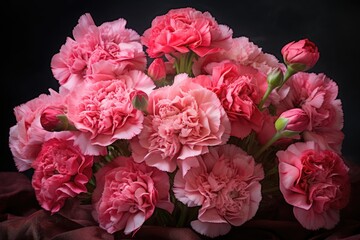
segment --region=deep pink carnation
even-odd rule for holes
[[[287,44],[282,48],[281,52],[284,60],[286,64],[291,66],[295,70],[302,71],[306,71],[313,67],[317,62],[319,58],[319,52],[317,46],[313,42],[308,39],[302,39],[298,41],[293,41]]]
[[[253,217],[256,213],[260,202],[262,198],[261,193],[261,184],[258,182],[264,178],[264,173],[261,165],[255,163],[253,158],[240,148],[234,145],[225,145],[214,147],[209,149],[209,153],[196,157],[200,163],[199,167],[192,168],[185,174],[180,171],[177,172],[174,182],[174,191],[176,198],[185,204],[190,207],[201,206],[198,216],[198,220],[193,221],[191,225],[197,232],[212,237],[225,234],[230,231],[231,226],[239,226]]]
[[[68,89],[74,89],[80,83],[88,78],[93,78],[94,71],[96,72],[100,65],[105,61],[115,72],[119,69],[124,69],[129,70],[133,69],[144,70],[146,66],[146,58],[140,40],[140,36],[133,30],[125,28],[126,22],[123,18],[110,22],[105,22],[100,26],[96,26],[90,14],[88,13],[81,16],[73,31],[74,40],[68,37],[65,44],[61,47],[60,52],[54,55],[51,62],[51,66],[54,76],[59,82],[62,85]]]
[[[60,94],[49,88],[50,93],[49,95],[43,94],[29,101],[14,108],[14,112],[17,123],[10,128],[9,144],[16,166],[19,171],[24,171],[30,168],[32,163],[37,156],[45,139],[45,136],[49,134],[42,126],[40,120],[41,114],[44,109],[49,106],[62,106],[64,103],[65,94],[61,93]]]
[[[321,228],[332,229],[339,221],[339,210],[345,207],[348,203],[350,192],[350,183],[348,173],[348,168],[342,159],[336,152],[322,148],[316,143],[311,141],[309,142],[299,142],[291,145],[284,151],[279,151],[277,154],[279,162],[280,189],[286,201],[294,207],[293,211],[296,218],[305,228],[313,230]]]
[[[176,168],[176,161],[180,160],[181,164],[188,165],[183,160],[190,157],[199,155],[208,151],[208,147],[226,143],[229,137],[230,129],[230,124],[226,114],[216,94],[194,82],[185,74],[176,75],[173,85],[157,89],[152,92],[149,97],[148,114],[144,120],[144,128],[137,138],[131,141],[133,156],[136,162],[141,162],[145,161],[149,166],[154,166],[164,171],[173,172]]]
[[[119,79],[109,80],[105,80],[93,83],[86,83],[80,86],[78,90],[72,92],[68,99],[69,111],[69,119],[73,122],[77,129],[86,134],[92,145],[105,146],[109,145],[118,139],[130,139],[141,132],[142,127],[143,117],[143,113],[135,108],[132,103],[132,99],[134,92],[139,91],[149,94],[155,86],[150,78],[142,72],[136,70],[132,70],[126,75],[122,75]]]
[[[66,200],[74,197],[79,194],[87,191],[86,186],[92,175],[93,156],[87,156],[83,155],[78,147],[74,146],[73,141],[69,140],[52,138],[44,143],[36,159],[32,164],[32,166],[35,170],[32,179],[32,185],[34,188],[37,199],[43,208],[54,213],[59,211],[63,206]]]
[[[338,88],[335,82],[323,74],[308,73],[300,72],[291,77],[285,85],[290,87],[288,95],[282,100],[278,106],[278,112],[280,113],[286,110],[294,108],[301,108],[306,112],[310,119],[310,123],[304,135],[306,140],[314,140],[317,138],[323,139],[330,147],[340,153],[344,135],[342,131],[343,123],[343,112],[340,98],[337,100]]]
[[[198,56],[202,57],[211,53],[217,52],[223,49],[229,49],[232,41],[232,30],[223,25],[219,25],[213,17],[207,12],[203,13],[192,8],[187,8],[173,9],[164,15],[158,16],[153,20],[150,28],[145,31],[141,40],[143,44],[147,47],[147,52],[151,58],[159,57],[163,55],[177,52],[184,53],[191,51],[195,52]]]
[[[134,162],[132,158],[118,157],[109,164],[102,168],[95,174],[97,185],[93,193],[94,217],[99,223],[101,228],[105,229],[108,233],[113,233],[117,231],[124,230],[125,234],[135,233],[149,217],[151,217],[154,212],[156,206],[172,213],[173,205],[170,201],[169,194],[170,183],[168,175],[164,172],[152,167],[150,167],[145,164],[138,164]]]
[[[249,135],[252,130],[259,131],[262,126],[264,117],[262,112],[258,109],[257,105],[260,101],[267,87],[266,76],[259,71],[251,67],[236,64],[230,61],[225,61],[218,63],[212,63],[207,65],[206,70],[211,76],[206,82],[206,78],[199,78],[198,82],[205,87],[209,88],[216,93],[229,118],[231,125],[231,135],[240,138],[244,138]]]

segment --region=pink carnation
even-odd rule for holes
[[[111,144],[118,139],[130,139],[141,132],[142,127],[143,117],[143,113],[135,108],[132,104],[132,99],[134,92],[139,91],[149,94],[155,86],[150,78],[142,72],[136,70],[132,70],[126,75],[122,75],[119,79],[99,81],[91,84],[87,83],[80,86],[78,91],[73,91],[68,99],[69,111],[68,117],[74,124],[76,128],[86,134],[92,145],[102,146],[106,146]]]
[[[301,108],[306,112],[310,119],[310,123],[307,130],[305,132],[304,136],[310,136],[304,140],[313,140],[316,138],[323,138],[329,146],[338,152],[341,152],[341,146],[344,136],[343,132],[341,130],[343,126],[343,112],[340,99],[337,100],[338,88],[335,82],[323,74],[308,73],[300,72],[291,77],[285,84],[291,88],[286,98],[281,101],[279,107],[279,112],[294,108]]]
[[[41,114],[44,109],[49,106],[61,106],[64,102],[65,94],[60,94],[49,88],[50,95],[43,94],[29,101],[14,108],[14,112],[17,123],[10,128],[9,144],[16,166],[19,171],[24,171],[30,168],[32,163],[40,152],[41,146],[45,139],[45,136],[50,133],[42,127],[40,120]]]
[[[93,203],[95,211],[93,211],[94,218],[99,222],[101,228],[106,229],[110,234],[123,229],[125,234],[135,233],[150,216],[154,213],[155,207],[161,208],[172,213],[173,206],[169,198],[169,190],[170,186],[169,179],[167,174],[155,168],[149,167],[144,164],[138,164],[134,162],[132,158],[118,157],[109,164],[100,169],[95,175],[97,184],[93,194]]]
[[[281,52],[284,60],[286,64],[292,68],[297,71],[307,71],[315,65],[319,58],[319,54],[317,46],[313,42],[308,39],[302,39],[298,41],[293,41],[287,44],[282,48]]]
[[[174,192],[177,199],[190,207],[201,206],[198,216],[198,220],[193,221],[191,225],[197,232],[212,237],[223,235],[230,231],[231,226],[239,226],[255,216],[262,198],[261,193],[261,185],[259,181],[264,178],[264,173],[261,165],[255,163],[253,158],[240,148],[234,145],[224,145],[210,148],[209,153],[196,157],[200,163],[198,167],[191,168],[184,176],[182,171],[177,172],[174,181]]]
[[[207,83],[205,78],[201,78],[201,84],[215,92],[220,100],[228,116],[231,123],[231,135],[240,138],[244,138],[249,135],[252,130],[259,131],[262,126],[264,117],[262,112],[258,109],[257,105],[260,101],[267,87],[266,76],[257,70],[251,67],[236,64],[230,61],[225,61],[218,63],[214,63],[207,65],[206,70],[211,76]]]
[[[280,63],[276,57],[270,54],[263,52],[261,48],[256,45],[247,38],[245,37],[239,37],[233,39],[231,48],[225,51],[223,51],[200,58],[194,63],[193,67],[193,71],[195,75],[203,74],[207,72],[204,70],[209,63],[214,62],[220,62],[224,60],[231,60],[241,65],[250,66],[254,68],[267,75],[273,70],[279,68],[285,69],[284,65]]]
[[[198,56],[202,57],[211,53],[217,52],[223,49],[230,49],[232,38],[232,30],[223,25],[219,25],[211,15],[207,12],[203,13],[192,8],[187,8],[173,9],[164,15],[156,17],[152,22],[151,27],[145,31],[142,38],[142,42],[147,48],[147,52],[151,58],[159,57],[163,55],[177,52],[184,53],[191,51],[195,52]]]
[[[114,69],[125,69],[129,70],[133,69],[144,70],[146,66],[146,57],[140,42],[140,36],[133,30],[125,28],[126,22],[123,18],[110,22],[103,23],[100,27],[96,26],[90,14],[87,13],[81,16],[73,31],[74,40],[68,37],[66,43],[61,47],[60,52],[54,55],[51,62],[51,66],[54,76],[59,82],[62,85],[68,89],[73,89],[80,83],[89,77],[99,68],[98,63],[100,66],[104,60]]]
[[[296,218],[304,227],[311,230],[315,230],[321,228],[332,229],[339,221],[339,210],[345,207],[348,203],[350,192],[350,185],[348,173],[348,168],[342,159],[336,152],[322,148],[316,143],[311,141],[309,142],[299,142],[291,145],[284,151],[279,151],[277,154],[279,162],[280,189],[286,201],[290,204],[294,206],[293,211]]]
[[[32,165],[35,170],[32,179],[32,186],[34,187],[37,199],[43,208],[54,213],[59,211],[63,206],[66,200],[74,197],[79,194],[87,191],[86,186],[92,175],[92,171],[93,157],[83,155],[78,147],[74,146],[73,141],[53,138],[45,142],[42,146],[41,150]]]
[[[183,160],[190,157],[199,155],[208,151],[208,147],[226,143],[229,137],[230,129],[230,124],[226,114],[219,100],[215,94],[209,90],[195,83],[185,74],[176,75],[173,85],[157,89],[152,92],[149,97],[148,114],[144,120],[144,128],[137,138],[131,141],[133,156],[136,162],[140,162],[144,161],[150,166],[155,166],[161,170],[171,172],[176,169],[176,160]],[[181,164],[187,165],[188,163],[180,161]],[[187,168],[190,166],[182,166]]]

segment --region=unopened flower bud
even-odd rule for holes
[[[131,97],[133,106],[137,109],[141,111],[146,112],[148,103],[148,97],[146,93],[142,91],[137,91],[133,93]]]
[[[283,75],[282,71],[278,68],[276,68],[268,74],[267,79],[268,84],[272,86],[272,88],[274,88],[282,84],[283,80]]]
[[[310,121],[309,117],[306,113],[306,112],[299,108],[295,108],[286,111],[282,113],[276,121],[275,123],[275,127],[277,131],[287,131],[298,132],[302,132],[308,128]]]
[[[287,44],[282,48],[281,52],[286,65],[296,72],[309,70],[311,68],[316,64],[319,58],[319,52],[317,47],[314,43],[307,39],[303,39],[296,42],[294,41]]]
[[[162,58],[157,58],[153,60],[153,61],[150,65],[148,69],[148,75],[155,81],[157,81],[165,79],[166,75],[166,67],[164,62]]]
[[[71,130],[73,127],[69,122],[65,114],[65,108],[62,106],[49,106],[43,110],[41,115],[40,118],[40,122],[43,128],[48,131],[58,131]]]

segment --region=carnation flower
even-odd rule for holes
[[[212,237],[223,235],[230,231],[231,226],[239,226],[255,216],[261,199],[261,186],[259,182],[265,177],[261,165],[255,163],[254,159],[240,148],[234,145],[224,145],[210,148],[209,153],[196,157],[200,163],[198,167],[192,168],[184,175],[180,171],[176,174],[174,182],[174,191],[176,198],[185,204],[190,207],[201,206],[198,216],[198,220],[193,221],[191,225],[197,232]]]
[[[261,129],[263,122],[263,115],[257,106],[266,90],[266,76],[252,67],[238,65],[230,61],[224,61],[219,63],[214,63],[207,65],[206,70],[211,75],[211,79],[201,78],[199,83],[215,92],[220,100],[228,116],[231,123],[231,135],[235,136],[242,139],[249,135],[252,130],[257,131]]]
[[[51,62],[51,66],[54,76],[59,82],[63,86],[68,89],[74,89],[79,84],[93,74],[94,70],[98,69],[100,65],[104,62],[113,69],[122,69],[131,70],[133,69],[144,70],[146,66],[146,58],[140,40],[140,36],[133,30],[125,28],[126,22],[123,18],[111,22],[107,22],[99,26],[96,26],[90,14],[88,13],[81,16],[78,23],[73,30],[74,39],[67,38],[66,43],[61,47],[60,52],[54,55]]]
[[[60,94],[49,88],[50,95],[43,94],[21,105],[14,108],[14,113],[17,121],[16,125],[12,126],[10,129],[9,145],[15,161],[16,166],[19,171],[23,171],[27,170],[31,167],[31,163],[35,160],[39,152],[47,134],[49,134],[42,126],[40,120],[41,114],[44,109],[49,106],[58,106],[64,104],[64,93]]]
[[[87,156],[82,154],[79,148],[75,146],[72,140],[53,138],[43,143],[40,151],[36,159],[32,164],[32,166],[35,170],[32,179],[32,185],[34,188],[37,199],[43,208],[54,213],[59,211],[63,206],[66,200],[74,197],[79,194],[87,191],[86,185],[90,179],[92,175],[93,156]]]
[[[343,113],[336,83],[324,74],[306,73],[318,61],[319,53],[316,45],[307,39],[291,42],[282,48],[284,63],[279,62],[274,55],[266,53],[246,36],[232,38],[232,29],[217,22],[209,13],[187,7],[171,10],[155,18],[141,36],[133,30],[126,28],[126,20],[120,18],[97,26],[89,13],[82,15],[68,38],[51,60],[51,69],[60,86],[58,93],[50,89],[50,95],[43,95],[14,108],[17,124],[10,128],[9,145],[19,172],[33,167],[32,183],[38,201],[43,208],[53,214],[61,210],[62,216],[76,222],[82,211],[76,210],[70,216],[66,214],[69,206],[89,205],[80,208],[92,209],[89,213],[103,232],[117,236],[141,237],[149,232],[143,225],[157,225],[163,227],[190,227],[198,233],[210,237],[225,235],[234,227],[241,226],[256,215],[262,200],[265,208],[278,206],[273,203],[281,197],[292,207],[295,217],[305,229],[333,228],[339,221],[340,211],[348,204],[350,188],[348,169],[341,156]]]
[[[146,93],[150,92],[154,85],[150,78],[140,71],[134,70],[118,79],[98,81],[100,82],[83,84],[80,90],[72,93],[68,98],[68,103],[70,107],[68,116],[77,129],[89,135],[90,141],[92,145],[105,146],[109,145],[119,139],[130,139],[141,132],[142,127],[143,117],[143,113],[135,108],[132,104],[132,99],[134,92],[138,90]]]
[[[296,71],[304,71],[308,70],[314,66],[317,62],[319,58],[319,54],[317,46],[312,42],[308,39],[302,39],[298,41],[293,41],[287,44],[282,48],[281,52],[283,56],[285,63],[291,68]]]
[[[293,211],[296,218],[301,224],[304,227],[311,230],[315,230],[321,228],[332,229],[339,221],[339,210],[345,207],[349,200],[350,188],[348,169],[341,157],[334,151],[322,148],[316,143],[311,141],[309,142],[300,142],[292,144],[284,151],[279,151],[277,155],[279,162],[280,189],[286,201],[290,204],[294,206]]]
[[[152,167],[146,166],[144,163],[140,164],[135,163],[132,158],[118,157],[109,164],[102,168],[95,174],[97,185],[93,195],[94,217],[99,223],[101,228],[105,229],[110,234],[123,229],[125,234],[135,233],[143,224],[154,213],[155,207],[163,208],[167,211],[172,212],[173,206],[169,198],[169,189],[170,187],[168,175],[164,172]]]
[[[154,81],[158,81],[166,78],[166,68],[164,60],[161,58],[157,58],[153,60],[153,62],[149,65],[148,70],[148,74]]]
[[[188,7],[189,8],[172,9],[166,15],[158,16],[152,21],[151,27],[144,32],[141,41],[147,48],[147,52],[151,58],[159,57],[165,54],[169,54],[178,52],[182,53],[186,53],[191,51],[195,52],[198,56],[202,57],[208,54],[217,52],[223,49],[229,49],[231,46],[232,34],[232,30],[226,26],[218,24],[211,14],[207,12],[203,13],[192,8]]]
[[[319,135],[330,147],[340,153],[342,143],[344,136],[342,132],[343,122],[343,113],[340,99],[337,100],[338,88],[335,82],[323,74],[307,73],[297,73],[289,79],[289,81],[285,84],[291,88],[287,96],[282,100],[278,106],[278,110],[281,114],[282,111],[294,108],[300,108],[306,112],[310,119],[310,122],[304,136],[309,136],[304,140],[313,140]],[[308,131],[311,134],[307,134]]]
[[[285,68],[284,64],[279,63],[278,59],[274,56],[268,53],[264,53],[261,48],[252,42],[246,37],[240,37],[232,39],[232,47],[225,51],[221,51],[213,54],[208,55],[195,61],[193,67],[193,71],[195,75],[203,74],[207,73],[205,69],[207,65],[213,62],[220,62],[224,60],[231,60],[241,65],[250,66],[257,69],[263,73],[268,74],[275,69],[280,68],[284,69]]]
[[[208,147],[223,144],[227,141],[230,131],[230,126],[228,118],[217,97],[213,92],[195,83],[186,74],[176,75],[173,85],[157,89],[152,92],[149,97],[148,114],[144,120],[144,127],[139,136],[131,141],[131,147],[133,152],[133,156],[136,162],[141,162],[145,161],[149,166],[154,166],[164,171],[173,172],[176,168],[176,162],[179,158],[181,164],[189,164],[181,161],[187,158],[208,152]]]

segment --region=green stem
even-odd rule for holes
[[[271,84],[268,84],[267,90],[266,91],[264,95],[259,104],[259,107],[258,107],[260,110],[261,111],[263,107],[263,105],[267,99],[274,88]]]
[[[280,89],[289,78],[296,73],[297,73],[297,71],[288,66],[284,76],[283,82],[280,84],[278,88]]]
[[[280,132],[276,132],[272,138],[264,145],[263,145],[255,155],[254,157],[257,158],[269,147],[275,142],[279,139],[281,138],[282,134]]]
[[[176,73],[178,74],[183,73],[187,73],[191,78],[193,75],[192,70],[193,60],[196,56],[196,54],[192,52],[187,52],[189,53],[183,54],[180,57],[176,58],[175,65]]]

